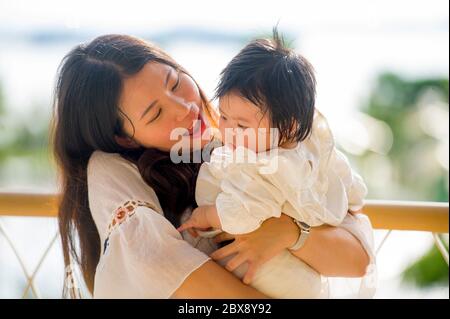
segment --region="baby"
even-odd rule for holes
[[[219,127],[224,145],[214,150],[211,155],[211,160],[202,164],[196,184],[196,200],[199,206],[193,212],[190,218],[179,227],[179,231],[187,230],[194,232],[214,228],[233,234],[244,234],[256,230],[264,220],[286,214],[307,226],[312,227],[327,224],[335,226],[340,224],[349,210],[361,210],[367,190],[360,176],[353,172],[345,156],[335,148],[334,139],[326,120],[315,108],[315,79],[312,66],[305,58],[286,47],[275,30],[273,40],[258,39],[250,43],[235,56],[222,72],[216,93],[219,103],[220,118]],[[325,297],[320,275],[286,250],[262,266],[257,272],[251,285],[264,293],[274,298],[312,298]],[[242,278],[243,270],[238,268],[236,274]]]

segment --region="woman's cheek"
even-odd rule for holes
[[[170,147],[170,132],[167,132],[167,133],[160,129],[152,129],[141,133],[140,135],[135,137],[139,144],[147,148],[157,148],[166,149]]]

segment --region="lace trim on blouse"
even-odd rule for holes
[[[105,254],[109,245],[109,238],[112,232],[116,230],[122,224],[134,215],[136,208],[141,206],[143,207],[147,207],[153,210],[155,209],[154,205],[148,202],[139,200],[129,200],[120,206],[112,213],[111,220],[110,224],[108,226],[106,238],[103,245],[103,254]]]

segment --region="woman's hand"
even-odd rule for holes
[[[311,229],[308,239],[303,247],[296,251],[290,252],[295,256],[324,276],[351,277],[363,277],[370,262],[370,258],[359,240],[351,233],[344,228],[324,225]],[[226,269],[232,271],[242,264],[248,262],[248,270],[244,277],[244,282],[249,283],[259,267],[285,249],[292,246],[299,237],[299,229],[289,216],[282,214],[280,218],[271,218],[267,220],[254,232],[242,235],[219,234],[216,238],[217,242],[234,239],[232,243],[216,251],[210,256],[217,261],[230,255],[237,254],[226,264]],[[361,211],[350,213],[355,216]]]
[[[233,271],[244,263],[248,262],[248,269],[243,279],[244,283],[249,284],[252,280],[258,268],[263,264],[278,254],[285,249],[293,245],[296,241],[299,235],[299,230],[290,216],[282,214],[280,218],[271,218],[267,220],[256,230],[250,233],[241,235],[232,235],[225,233],[220,234],[216,236],[215,241],[220,242],[227,240],[234,239],[233,242],[211,254],[211,258],[215,260],[219,260],[231,255],[236,254],[224,267],[229,271]]]

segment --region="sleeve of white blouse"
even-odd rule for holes
[[[347,297],[368,298],[372,298],[375,293],[377,284],[377,280],[376,261],[375,257],[373,231],[371,223],[368,217],[363,214],[355,214],[347,213],[342,223],[337,226],[346,230],[352,234],[355,238],[359,240],[370,259],[370,262],[366,270],[366,275],[359,279],[351,279],[347,278],[340,284],[345,284],[336,286],[335,289],[331,289],[331,294],[330,296],[338,298]],[[332,178],[329,183],[327,207],[332,210],[342,205],[340,196],[335,196],[333,195],[341,193],[344,188],[343,183],[340,178]],[[328,278],[328,281],[333,288],[333,283],[339,282],[339,278]],[[354,283],[358,284],[359,287],[357,291],[348,288],[352,287],[355,288]],[[346,198],[344,204],[347,205],[347,201]]]
[[[342,223],[339,227],[345,229],[358,239],[368,255],[370,260],[368,266],[367,266],[365,275],[361,278],[358,291],[355,297],[360,298],[373,298],[376,292],[377,286],[377,279],[378,275],[377,273],[375,249],[374,244],[373,229],[369,218],[363,214],[348,214]]]
[[[328,192],[330,184],[341,183],[333,171],[327,172],[326,180],[320,181],[317,177],[318,164],[306,158],[301,158],[297,156],[293,158],[289,155],[283,155],[277,156],[278,164],[278,168],[275,173],[266,175],[266,178],[277,188],[281,188],[288,204],[283,206],[282,212],[296,219],[302,221],[312,226],[318,226],[324,224],[335,225],[339,225],[345,217],[347,210],[347,206],[345,190],[341,185],[335,185],[335,192]]]
[[[163,216],[162,211],[155,193],[142,179],[136,166],[116,154],[109,154],[96,151],[92,156],[88,165],[88,180],[89,206],[101,238],[101,246],[100,259],[96,271],[93,298],[169,298],[189,275],[210,258],[186,242],[172,224]]]
[[[281,208],[284,201],[283,194],[269,182],[265,181],[258,175],[245,170],[245,165],[237,166],[235,170],[229,170],[227,176],[220,182],[220,192],[217,197],[215,202],[217,211],[221,224],[223,230],[231,234],[240,234],[252,232],[258,228],[263,221],[271,217],[279,217],[281,214]]]
[[[358,214],[346,213],[342,223],[337,226],[345,229],[355,236],[361,243],[370,258],[370,263],[371,267],[375,265],[374,242],[372,225],[368,217],[363,214]],[[327,210],[333,210],[338,209],[347,212],[347,202],[345,197],[343,201],[340,196],[335,196],[335,194],[341,194],[344,190],[344,183],[336,174],[335,178],[330,178],[329,180],[327,194]]]
[[[345,187],[347,192],[348,202],[348,206],[351,211],[357,211],[361,209],[364,205],[364,200],[366,196],[368,191],[366,186],[361,176],[354,171],[351,167],[346,157],[341,151],[335,150],[333,157],[332,165],[340,178]]]
[[[112,232],[107,239],[107,245],[96,271],[94,297],[99,298],[169,298],[190,274],[210,258],[188,244],[181,236],[167,219],[156,212],[146,207],[138,207],[133,215],[129,217]]]
[[[258,228],[263,221],[271,217],[279,217],[282,212],[287,214],[312,226],[318,226],[324,224],[337,225],[341,223],[345,216],[348,209],[344,187],[336,187],[336,191],[327,194],[327,189],[322,187],[323,183],[318,183],[312,174],[313,169],[317,169],[306,157],[302,158],[292,153],[270,156],[270,160],[258,162],[258,172],[254,170],[252,165],[236,164],[229,166],[220,184],[221,192],[217,195],[216,206],[223,231],[234,234],[248,233]],[[328,183],[340,183],[339,178],[331,171]],[[333,197],[328,198],[329,194]]]

